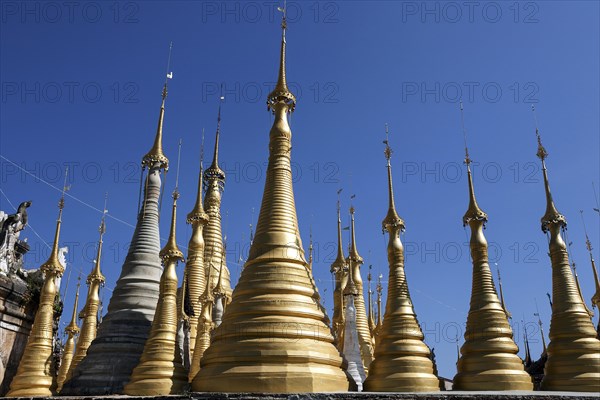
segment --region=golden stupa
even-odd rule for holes
[[[96,336],[98,321],[98,312],[100,304],[99,290],[106,280],[100,269],[103,241],[103,236],[106,230],[105,217],[107,212],[105,203],[102,220],[99,229],[100,236],[98,243],[95,264],[87,278],[88,290],[84,307],[80,313],[80,318],[82,318],[81,330],[78,338],[75,350],[75,354],[71,362],[67,375],[66,382],[70,379],[77,365],[85,358],[88,348]]]
[[[546,211],[541,220],[542,232],[549,234],[549,251],[552,267],[552,314],[549,333],[550,341],[547,351],[548,356],[541,385],[542,390],[559,391],[600,392],[600,340],[596,339],[597,334],[577,287],[570,266],[567,248],[562,236],[567,224],[566,218],[556,210],[550,190],[545,160],[548,154],[542,144],[538,129],[536,129],[538,144],[537,156],[541,159],[546,199]]]
[[[64,195],[67,179],[65,175],[65,182],[62,195],[59,204],[59,211],[52,250],[49,259],[39,267],[44,275],[44,281],[40,294],[40,301],[29,337],[16,374],[11,383],[7,397],[25,397],[50,396],[54,394],[56,384],[52,358],[53,348],[53,335],[54,305],[58,290],[56,286],[56,278],[62,275],[64,268],[58,259],[58,247],[64,202]]]
[[[203,169],[201,160],[198,182],[197,192],[195,204],[192,210],[187,216],[187,223],[192,225],[192,231],[188,246],[188,251],[187,260],[184,272],[186,289],[189,297],[189,305],[191,312],[189,316],[189,323],[190,359],[193,359],[193,355],[200,315],[202,308],[200,301],[200,296],[205,285],[206,280],[204,255],[205,243],[203,235],[203,231],[209,220],[208,214],[204,211],[202,198],[203,182]],[[195,363],[190,363],[190,373],[189,380],[191,381],[198,369],[194,370]],[[184,302],[183,298],[187,294],[182,292],[182,307]]]
[[[211,344],[202,357],[200,370],[192,384],[193,391],[286,393],[293,392],[334,392],[347,391],[350,386],[343,369],[343,360],[336,348],[322,308],[315,300],[316,292],[301,243],[294,201],[291,165],[291,134],[287,114],[294,110],[296,99],[287,86],[285,72],[285,40],[286,22],[284,9],[279,77],[274,91],[269,94],[267,104],[275,116],[270,135],[268,168],[262,204],[256,232],[248,258],[220,326],[214,330]]]
[[[346,259],[343,251],[340,203],[338,198],[337,207],[337,256],[331,266],[330,271],[334,278],[335,284],[333,294],[333,307],[332,328],[332,332],[336,341],[336,344],[339,351],[343,351],[343,337],[345,320],[344,311],[344,295],[343,290],[345,286],[344,278],[346,277],[348,269]]]
[[[214,301],[213,291],[211,287],[212,278],[211,274],[212,268],[210,268],[203,294],[200,296],[201,312],[199,316],[198,332],[194,346],[194,351],[189,375],[191,383],[200,369],[200,363],[206,349],[210,346],[211,338],[211,334],[214,327],[212,316]]]
[[[57,383],[56,392],[59,393],[67,377],[68,372],[73,359],[75,347],[76,337],[80,330],[77,324],[77,311],[79,296],[79,291],[80,283],[78,282],[76,291],[76,295],[72,315],[70,322],[65,329],[65,333],[67,333],[67,340],[65,344],[57,377]]]
[[[453,381],[453,389],[460,390],[492,391],[509,390],[533,390],[532,378],[524,369],[523,362],[517,355],[519,349],[513,339],[513,334],[508,319],[508,315],[503,303],[496,292],[488,260],[488,245],[483,232],[488,215],[479,208],[475,195],[470,165],[471,161],[465,144],[465,162],[467,169],[469,192],[469,206],[463,217],[463,226],[469,225],[471,231],[470,246],[473,268],[471,299],[464,338],[465,342],[461,348],[461,356],[457,365],[457,372]]]
[[[160,282],[159,296],[155,314],[151,329],[138,365],[134,369],[129,381],[124,388],[124,394],[135,396],[156,396],[182,393],[188,382],[187,373],[184,369],[176,342],[178,319],[177,296],[178,282],[176,267],[179,261],[184,261],[183,253],[179,249],[176,242],[176,215],[178,194],[177,185],[173,194],[172,217],[169,237],[166,245],[160,252],[164,267]]]
[[[387,162],[389,201],[389,207],[387,215],[382,223],[383,227],[389,234],[389,240],[387,249],[389,266],[389,275],[388,292],[385,316],[379,334],[379,341],[375,348],[375,358],[370,368],[368,376],[364,383],[364,390],[372,392],[412,392],[439,391],[438,379],[434,374],[433,364],[430,358],[430,350],[423,341],[424,336],[418,323],[409,292],[404,267],[404,251],[400,236],[405,227],[404,222],[398,215],[395,209],[390,158],[392,152],[387,140],[385,152]]]
[[[202,299],[207,290],[202,291],[205,287],[209,286],[209,281],[205,275],[206,268],[204,256],[205,242],[203,236],[203,230],[209,220],[208,214],[204,211],[202,195],[203,183],[203,166],[201,161],[198,182],[198,190],[194,209],[187,215],[187,222],[192,224],[192,235],[190,239],[188,250],[188,258],[186,266],[186,283],[189,293],[191,306],[194,315],[190,317],[190,346],[191,360],[188,377],[190,383],[197,373],[200,367],[200,360],[205,349],[204,347],[199,354],[195,354],[198,347],[198,339],[202,342],[206,341],[208,336],[208,343],[210,343],[210,329],[207,333],[203,317],[205,314],[205,303]],[[211,307],[210,313],[212,313],[212,302]]]
[[[356,311],[356,326],[359,342],[362,361],[366,373],[368,374],[368,370],[373,358],[373,348],[371,332],[369,328],[367,315],[364,298],[363,282],[360,271],[360,267],[364,262],[363,258],[359,255],[357,248],[355,234],[355,209],[352,205],[350,208],[351,224],[351,238],[348,258],[347,259],[349,269],[348,273],[352,275],[352,280],[357,290],[354,300],[354,304]]]

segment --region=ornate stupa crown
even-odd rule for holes
[[[224,98],[221,93],[218,111],[217,126],[215,137],[215,143],[214,147],[213,160],[210,166],[205,170],[204,174],[205,184],[208,184],[212,181],[217,181],[219,185],[219,189],[223,190],[225,181],[225,173],[219,166],[218,160],[219,146],[220,133],[221,117],[221,108],[222,102]]]
[[[387,215],[382,222],[382,228],[384,231],[394,227],[399,227],[401,231],[405,231],[405,224],[402,218],[398,214],[395,208],[395,203],[393,189],[391,166],[391,158],[393,151],[389,145],[389,131],[388,124],[385,124],[386,138],[384,141],[385,147],[384,154],[387,162],[388,178],[388,187],[389,203]]]
[[[279,103],[285,103],[288,107],[288,112],[292,112],[295,110],[296,102],[296,98],[288,88],[286,78],[286,35],[287,24],[285,7],[278,10],[283,13],[281,26],[282,30],[281,48],[280,57],[280,62],[278,79],[274,89],[267,97],[267,102],[268,110],[275,112],[274,106]]]
[[[541,228],[544,233],[548,232],[550,224],[560,224],[564,229],[567,225],[566,218],[558,211],[554,203],[550,189],[545,160],[548,155],[548,153],[543,145],[542,146],[541,137],[538,129],[536,126],[536,133],[538,148],[536,155],[540,158],[542,165],[542,169],[546,198],[546,210],[541,219]]]

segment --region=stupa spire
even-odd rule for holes
[[[409,292],[404,267],[404,249],[399,235],[404,229],[404,223],[397,213],[395,208],[392,181],[391,160],[392,151],[389,145],[388,130],[386,125],[385,155],[387,164],[389,207],[388,212],[382,222],[382,227],[390,233],[387,251],[389,267],[388,293],[384,320],[378,333],[378,339],[375,349],[374,360],[370,368],[369,374],[364,384],[365,391],[378,392],[408,392],[439,391],[438,379],[434,374],[434,369],[428,346],[424,342],[424,336],[418,323]]]
[[[538,323],[540,330],[540,334],[543,348],[542,349],[542,355],[543,355],[547,353],[547,348],[544,331],[543,328],[543,324],[541,318],[541,317],[537,303],[537,300],[535,300],[536,309],[536,313],[533,315],[538,317]]]
[[[372,281],[372,267],[373,266],[369,265],[369,271],[367,276],[368,284],[368,324],[370,332],[372,338],[374,335],[376,326],[374,316],[374,308],[372,296],[373,292],[371,283]]]
[[[159,255],[160,249],[159,218],[159,201],[161,197],[161,173],[167,170],[169,163],[162,150],[164,106],[167,93],[165,84],[163,88],[163,93],[158,126],[153,147],[142,159],[142,175],[140,179],[140,187],[143,191],[142,205],[138,209],[137,222],[125,260],[108,306],[108,310],[97,330],[97,336],[89,347],[87,354],[74,371],[70,380],[64,384],[62,395],[95,395],[122,394],[125,383],[129,382],[133,370],[138,364],[150,331],[158,301],[161,277],[163,272]],[[166,82],[173,76],[170,71],[166,78]]]
[[[105,217],[108,212],[107,207],[107,194],[105,198],[103,213],[99,229],[99,239],[97,247],[97,252],[95,261],[91,271],[87,278],[88,291],[85,304],[80,314],[82,321],[80,334],[76,346],[75,353],[68,372],[66,381],[72,378],[73,372],[77,366],[86,356],[89,346],[96,337],[98,322],[98,313],[100,302],[99,292],[105,281],[105,278],[101,271],[101,260],[103,241],[103,236],[106,231]]]
[[[201,145],[197,192],[195,204],[192,210],[187,216],[186,222],[192,226],[192,233],[189,240],[188,249],[187,260],[185,268],[186,286],[188,292],[190,303],[189,327],[190,359],[192,359],[195,345],[199,320],[202,308],[202,304],[200,300],[200,296],[206,283],[205,251],[204,228],[209,222],[209,216],[204,209],[202,191],[203,193],[203,177],[205,172],[203,167],[204,139],[204,132],[203,132]],[[190,375],[190,380],[194,377]],[[193,370],[192,366],[189,373]]]
[[[335,282],[333,297],[333,304],[332,331],[334,335],[338,349],[343,350],[343,339],[345,314],[344,297],[343,292],[348,268],[343,248],[342,234],[340,200],[339,196],[343,189],[337,191],[338,196],[337,203],[337,256],[331,266],[330,271]]]
[[[595,293],[592,298],[591,301],[593,307],[600,307],[600,281],[598,273],[593,256],[592,250],[593,250],[591,243],[588,236],[587,230],[583,216],[583,209],[580,212],[585,234],[586,240],[586,248],[588,251],[590,257],[590,261],[594,278],[595,288]]]
[[[282,29],[279,71],[277,82],[273,91],[267,96],[267,103],[268,109],[273,111],[274,114],[277,113],[274,106],[279,103],[285,104],[287,109],[286,111],[292,113],[295,109],[296,103],[296,99],[295,97],[288,88],[286,77],[286,40],[287,18],[286,11],[287,13],[286,5],[284,0],[284,7],[278,7],[278,9],[282,14],[281,30]]]
[[[168,92],[168,80],[172,78],[172,72],[169,72],[170,68],[170,64],[172,47],[172,41],[169,48],[169,55],[167,65],[167,71],[165,81],[162,92],[162,100],[159,115],[157,129],[153,145],[149,152],[142,158],[142,167],[152,168],[157,165],[158,165],[160,169],[168,170],[169,166],[169,161],[163,152],[163,148],[162,144],[163,138],[163,123],[165,107],[165,103]]]
[[[221,284],[225,294],[223,305],[230,302],[232,293],[230,272],[227,266],[226,257],[225,246],[223,238],[222,226],[221,203],[225,185],[225,173],[218,165],[220,134],[221,136],[222,106],[225,97],[221,94],[219,101],[213,158],[212,164],[204,173],[204,184],[206,189],[204,203],[204,207],[209,217],[208,221],[203,230],[203,235],[205,243],[204,251],[205,273],[205,279],[208,275],[208,268],[214,268],[211,274],[212,278],[211,286],[215,288],[218,284],[218,279],[221,262],[223,263],[223,272],[221,278]],[[214,302],[212,307],[220,307],[219,302]],[[215,323],[219,322],[215,319]]]
[[[511,314],[508,310],[506,306],[504,298],[502,281],[500,271],[500,269],[497,263],[495,263],[497,271],[498,281],[499,292],[501,305],[508,319],[512,318]]]
[[[28,397],[41,396],[48,397],[54,395],[55,387],[54,364],[52,359],[53,341],[54,305],[58,291],[55,280],[63,274],[64,268],[58,258],[59,240],[62,221],[62,215],[65,202],[65,193],[68,189],[67,185],[68,169],[66,169],[62,193],[58,205],[59,209],[52,249],[48,260],[39,267],[44,276],[43,285],[40,292],[40,300],[28,340],[16,373],[10,385],[10,389],[6,397]]]
[[[184,261],[184,257],[177,244],[176,236],[177,200],[180,196],[178,188],[179,156],[175,188],[173,192],[172,214],[169,237],[166,244],[159,253],[163,263],[164,267],[160,282],[160,291],[152,326],[138,365],[134,369],[130,379],[123,389],[125,394],[135,396],[161,396],[182,393],[188,381],[176,343],[177,330],[178,326],[177,291],[178,281],[176,267],[179,261]],[[181,148],[181,139],[179,145],[179,152]]]
[[[270,134],[269,156],[264,193],[255,235],[248,257],[221,325],[213,331],[211,345],[203,355],[201,368],[192,383],[192,390],[214,392],[264,392],[271,393],[348,391],[349,383],[342,367],[343,361],[333,343],[332,335],[320,306],[315,300],[317,295],[302,247],[294,201],[291,165],[291,132],[286,115],[295,103],[285,84],[284,59],[282,55],[280,78],[274,92],[269,95],[268,104],[275,116]],[[282,42],[282,54],[285,54],[285,35]],[[293,324],[297,329],[288,330],[289,324]],[[285,17],[283,28],[285,34]]]
[[[201,360],[206,350],[210,345],[211,339],[211,333],[214,328],[214,325],[212,319],[214,300],[213,290],[211,286],[212,279],[212,268],[208,269],[209,274],[206,280],[205,288],[200,298],[201,308],[201,312],[199,319],[198,333],[194,345],[194,350],[192,363],[189,376],[192,382],[200,369]]]
[[[354,305],[356,313],[356,329],[357,329],[361,355],[365,371],[368,375],[368,370],[373,358],[373,349],[372,338],[368,323],[368,319],[365,304],[363,282],[360,271],[360,268],[364,261],[358,252],[356,240],[355,217],[355,209],[352,204],[350,208],[351,226],[351,237],[349,249],[349,255],[347,260],[350,278],[350,282],[356,289],[356,294],[354,300]],[[355,197],[354,194],[351,199]]]
[[[64,348],[60,366],[57,377],[57,394],[61,391],[63,384],[66,380],[69,369],[73,359],[75,347],[75,338],[80,330],[77,324],[77,315],[80,283],[80,279],[79,277],[76,289],[76,294],[71,318],[70,322],[65,329],[65,333],[67,334],[67,339]]]
[[[567,224],[565,217],[558,212],[552,199],[545,160],[548,154],[542,144],[536,120],[536,134],[538,145],[537,156],[541,159],[546,199],[546,212],[541,219],[542,231],[549,236],[549,251],[552,267],[552,314],[549,333],[548,358],[545,368],[545,374],[541,383],[541,390],[600,392],[600,342],[596,337],[596,332],[579,293],[570,267],[568,251],[562,233]]]
[[[453,387],[459,390],[533,390],[533,385],[530,375],[525,371],[521,360],[517,354],[519,349],[513,339],[512,330],[508,320],[509,314],[503,302],[497,294],[488,260],[488,244],[483,232],[488,217],[477,204],[470,165],[471,161],[466,142],[466,130],[464,124],[462,101],[460,105],[462,127],[465,144],[465,163],[467,167],[469,194],[469,207],[463,218],[463,226],[469,225],[471,231],[470,250],[472,261],[472,286],[469,312],[464,336],[465,340],[461,348]]]

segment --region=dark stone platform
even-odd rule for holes
[[[115,395],[111,396],[59,396],[42,399],[47,400],[180,400],[219,400],[223,399],[230,400],[351,400],[355,399],[362,400],[371,399],[394,400],[524,400],[600,400],[600,394],[596,393],[570,392],[513,391],[509,392],[477,392],[443,391],[432,393],[373,393],[369,392],[323,393],[273,394],[247,393],[191,393],[183,395],[148,397]],[[38,400],[43,398],[34,398]]]

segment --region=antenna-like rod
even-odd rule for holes
[[[462,101],[461,99],[460,104],[461,123],[463,134],[465,153],[465,161],[464,159],[465,164],[469,167],[471,162],[471,160],[469,156],[467,142],[467,132],[465,127],[464,118],[464,110]]]
[[[182,148],[182,140],[180,137],[178,145],[178,154],[177,163],[176,176],[175,187],[175,191],[178,191],[179,178],[180,168],[181,146]]]
[[[540,332],[542,340],[543,349],[543,353],[542,354],[546,353],[547,349],[545,338],[544,334],[543,325],[539,311],[538,305],[537,303],[537,299],[534,298],[536,309],[536,313],[533,315],[538,317],[538,324],[540,328]]]
[[[165,86],[166,87],[168,80],[168,79],[172,79],[173,75],[173,73],[170,69],[171,55],[172,51],[173,43],[171,40],[169,47],[169,51],[167,65],[166,71]]]

